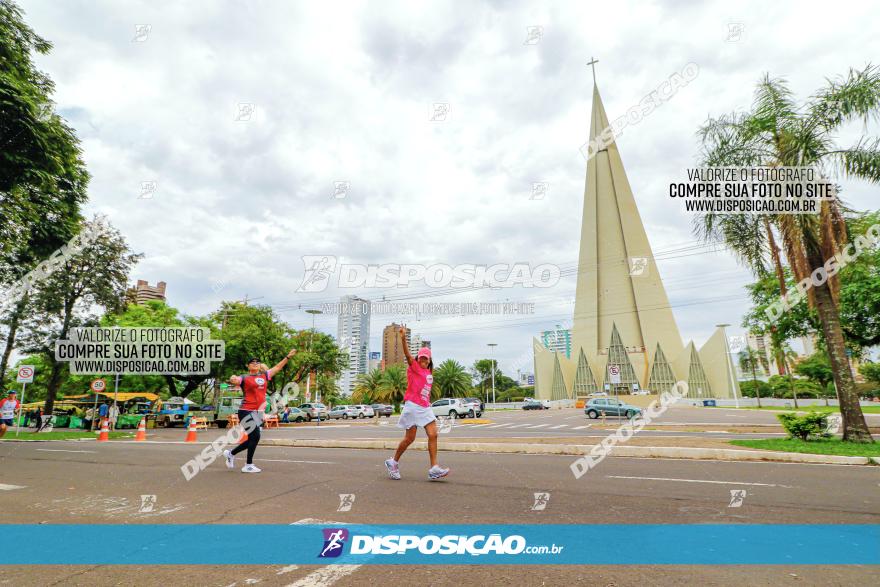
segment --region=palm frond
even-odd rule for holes
[[[834,172],[844,178],[859,178],[875,183],[880,183],[880,139],[872,139],[862,138],[858,143],[849,149],[830,151],[825,154],[824,158],[831,166]]]
[[[815,94],[811,99],[808,106],[809,117],[815,119],[827,129],[833,129],[850,120],[859,119],[866,123],[871,119],[880,120],[880,67],[869,64],[862,70],[850,69],[846,78],[839,81],[827,79],[827,86]]]

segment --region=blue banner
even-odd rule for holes
[[[484,564],[673,565],[880,564],[880,525],[719,525],[366,525],[329,523],[324,525],[0,525],[6,547],[0,553],[0,564],[204,565],[231,564]]]

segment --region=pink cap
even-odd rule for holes
[[[430,348],[426,347],[423,347],[418,351],[417,358],[426,357],[430,359],[431,359],[431,352]]]

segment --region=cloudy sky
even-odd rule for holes
[[[687,215],[669,203],[666,187],[696,161],[696,129],[708,117],[749,107],[755,83],[764,72],[787,78],[797,95],[805,98],[831,78],[880,59],[880,12],[868,2],[833,7],[825,3],[587,2],[371,2],[55,2],[24,0],[27,22],[55,46],[38,64],[57,82],[57,110],[77,129],[92,178],[88,213],[105,213],[144,257],[131,278],[168,282],[168,302],[190,314],[209,313],[224,299],[253,298],[272,307],[295,328],[312,324],[303,310],[352,292],[376,300],[427,289],[339,290],[300,294],[304,255],[332,255],[341,263],[552,263],[571,268],[577,263],[585,162],[578,149],[587,139],[592,79],[586,61],[598,57],[597,80],[610,120],[617,117],[690,61],[699,65],[699,77],[617,140],[682,336],[702,344],[719,321],[731,322],[736,335],[747,302],[732,299],[751,278],[727,252],[663,253],[696,244]],[[410,327],[432,341],[437,356],[471,364],[494,341],[502,368],[531,370],[530,336],[572,316],[574,278],[563,279],[554,289],[504,289],[415,300],[451,302],[505,300],[535,303],[535,315],[409,319]],[[876,208],[876,187],[843,181],[845,199],[856,209]],[[379,351],[382,327],[400,316],[373,316],[371,347]],[[317,328],[336,334],[336,316],[318,317]],[[535,182],[548,183],[546,198],[531,199]],[[856,124],[840,137],[844,145],[865,129]],[[337,182],[348,182],[343,198],[334,197]],[[445,117],[434,114],[437,102],[449,105]]]

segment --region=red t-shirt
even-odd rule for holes
[[[253,411],[265,408],[266,397],[268,381],[272,379],[268,372],[263,372],[253,375],[243,375],[241,385],[244,396],[240,409]]]

